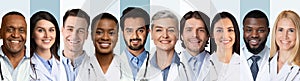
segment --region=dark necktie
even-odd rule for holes
[[[254,81],[256,81],[257,74],[259,70],[259,68],[257,62],[260,58],[260,56],[253,56],[249,58],[253,61],[253,62],[250,68],[251,70],[251,71]]]

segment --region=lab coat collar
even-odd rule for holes
[[[31,58],[30,57],[30,53],[28,49],[27,49],[25,45],[25,54],[24,58],[27,59]],[[3,45],[0,47],[0,56],[5,57],[7,57],[4,53],[2,49]]]
[[[244,55],[248,61],[250,58],[251,57],[254,55],[256,56],[260,56],[261,57],[260,61],[261,60],[266,57],[268,58],[267,55],[268,57],[268,53],[267,53],[269,49],[266,45],[264,48],[260,53],[256,54],[251,53],[247,48],[246,45],[243,45],[242,50],[244,54]]]
[[[31,58],[31,63],[35,71],[37,71],[41,73],[45,76],[49,78],[54,80],[57,79],[59,80],[59,78],[55,78],[58,73],[59,75],[59,66],[58,68],[59,64],[59,62],[54,56],[49,60],[53,61],[53,64],[51,74],[48,72],[44,72],[48,70],[44,67],[44,66],[42,62],[39,60],[38,61],[38,57],[35,55],[33,55]],[[33,53],[35,54],[37,53]],[[39,74],[38,76],[40,76]]]

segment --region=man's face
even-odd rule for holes
[[[155,44],[157,49],[165,50],[166,51],[174,49],[176,43],[178,39],[178,28],[176,24],[178,23],[173,19],[169,18],[161,18],[163,19],[154,20],[153,23],[153,27],[151,31],[151,33],[152,37],[150,38],[154,41],[154,45]]]
[[[263,50],[267,40],[266,41],[269,32],[269,28],[268,28],[266,23],[267,23],[265,19],[263,18],[246,18],[246,20],[245,20],[243,29],[244,31],[244,41],[248,50],[252,53],[257,54]]]
[[[207,33],[208,31],[205,30],[205,26],[204,22],[200,19],[191,18],[191,19],[186,20],[186,22],[183,29],[183,34],[181,36],[183,40],[184,44],[185,45],[187,50],[191,52],[199,53],[200,51],[204,50],[204,48],[206,44],[207,40],[208,42],[208,37],[209,37]]]
[[[105,54],[109,54],[113,53],[113,50],[118,40],[118,36],[117,23],[116,24],[113,20],[109,19],[101,19],[101,21],[100,19],[96,25],[98,27],[96,27],[92,30],[94,31],[92,39],[93,39],[93,42],[96,49],[96,53]]]
[[[26,37],[27,27],[25,19],[21,16],[17,15],[8,15],[2,20],[1,35],[3,39],[3,43],[4,49],[5,50],[9,52],[15,54],[13,53],[18,53],[22,52],[22,51],[25,47]]]
[[[123,34],[125,42],[129,49],[134,50],[142,50],[144,47],[144,45],[146,41],[147,35],[149,31],[147,29],[146,31],[145,23],[144,19],[140,17],[136,17],[134,18],[132,17],[128,17],[130,18],[126,18],[124,22],[124,29]]]
[[[87,29],[88,25],[87,20],[84,19],[84,18],[73,16],[69,16],[68,18],[67,16],[66,22],[65,20],[64,27],[63,26],[62,31],[64,39],[64,48],[65,46],[64,50],[67,50],[75,52],[80,51],[81,51],[83,50],[83,46],[84,42],[87,38],[88,33]]]

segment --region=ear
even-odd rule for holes
[[[2,26],[0,29],[0,39],[2,39]]]

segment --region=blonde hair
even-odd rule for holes
[[[276,34],[277,25],[278,21],[284,18],[290,19],[294,24],[296,28],[296,42],[294,46],[289,53],[292,55],[288,58],[287,62],[289,63],[293,63],[299,66],[300,66],[300,53],[299,48],[300,38],[299,34],[300,36],[300,19],[298,15],[298,14],[293,11],[289,10],[284,10],[286,11],[282,11],[278,16],[275,22],[273,29],[272,28],[271,45],[270,54],[270,58],[274,57],[274,56],[279,49],[278,45],[275,40]]]

